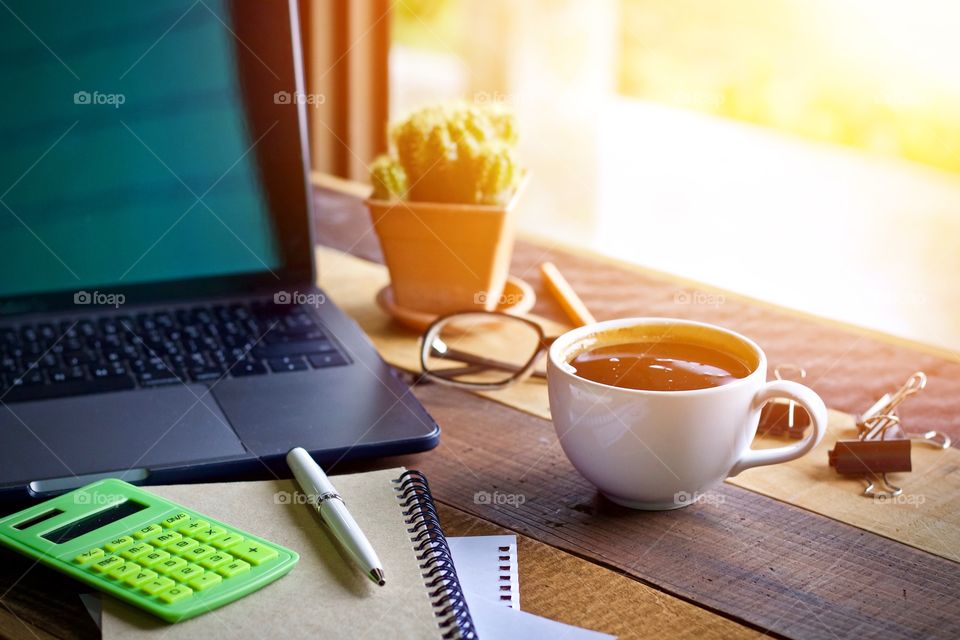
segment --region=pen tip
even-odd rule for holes
[[[384,574],[383,569],[375,568],[370,571],[369,575],[372,580],[380,586],[385,586]]]

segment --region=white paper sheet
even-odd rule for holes
[[[466,598],[478,636],[483,640],[513,640],[520,638],[527,640],[599,640],[616,638],[613,636],[561,623],[501,605],[499,603],[482,598],[474,597],[467,593]]]
[[[447,542],[451,551],[459,580],[464,592],[520,610],[520,591],[517,552],[517,540],[515,535],[448,537]]]

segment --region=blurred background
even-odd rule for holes
[[[365,166],[382,145],[384,123],[422,105],[449,99],[504,102],[519,114],[522,157],[533,176],[519,219],[521,230],[562,245],[572,245],[800,310],[960,350],[960,4],[946,0],[414,0],[369,0],[351,4],[337,50],[323,44],[314,30],[310,77],[315,87],[329,81],[326,70],[349,53],[355,78],[331,87],[330,118],[314,141],[317,169],[365,180]],[[317,26],[324,17],[315,5],[306,18]],[[351,97],[347,106],[336,107],[338,88]]]

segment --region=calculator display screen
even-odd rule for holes
[[[64,543],[117,521],[147,508],[147,506],[131,500],[117,503],[42,535],[43,538],[55,543]]]

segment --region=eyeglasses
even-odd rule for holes
[[[498,390],[532,377],[545,378],[545,373],[535,369],[556,337],[546,337],[541,326],[534,321],[500,312],[459,312],[440,317],[428,327],[422,339],[420,360],[424,378],[441,384],[471,390]]]

